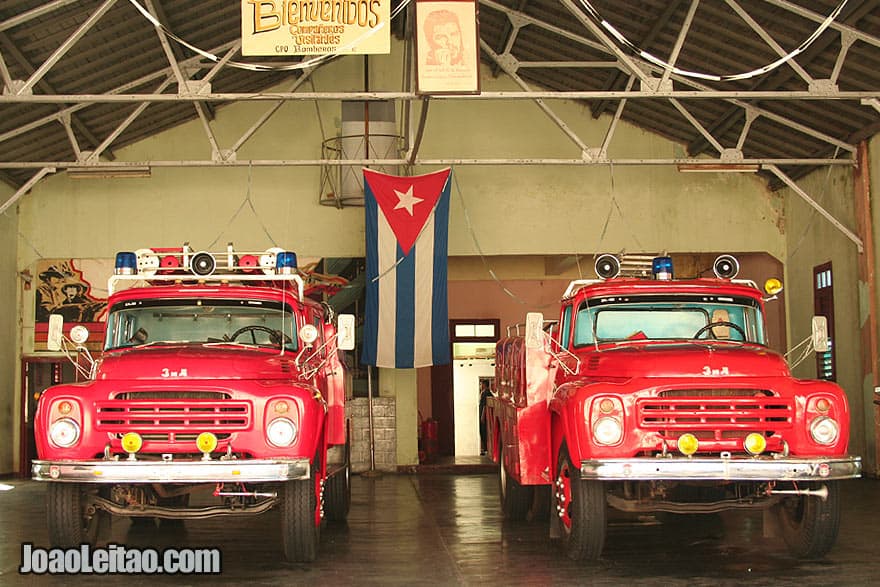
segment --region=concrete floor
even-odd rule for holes
[[[779,586],[876,584],[880,579],[880,481],[865,479],[845,482],[841,529],[837,545],[823,561],[803,562],[790,558],[782,544],[761,537],[761,514],[744,512],[692,517],[673,526],[655,525],[611,526],[603,559],[591,565],[567,560],[547,537],[548,523],[503,523],[499,511],[497,481],[495,474],[433,474],[387,474],[377,478],[354,476],[352,508],[347,523],[328,523],[323,527],[318,561],[307,565],[282,563],[277,519],[272,512],[257,518],[192,521],[177,529],[132,527],[128,521],[115,521],[103,542],[145,547],[220,547],[223,552],[223,576],[157,577],[153,576],[77,577],[19,576],[22,542],[46,546],[44,484],[22,480],[4,481],[15,489],[0,492],[0,585],[36,584],[79,585],[107,584],[142,585],[164,584],[185,585],[233,584],[266,585],[481,585],[768,585]]]

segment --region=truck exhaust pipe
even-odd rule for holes
[[[774,495],[779,494],[804,495],[820,497],[824,501],[828,498],[828,487],[824,485],[820,488],[815,490],[807,489],[797,489],[797,488],[790,490],[772,490],[770,493]]]

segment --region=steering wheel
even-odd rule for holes
[[[272,343],[280,346],[282,343],[282,338],[284,343],[292,342],[289,336],[285,334],[283,335],[281,331],[260,325],[249,325],[240,328],[231,335],[229,340],[234,341],[243,334],[250,332],[253,344],[257,344],[254,332],[264,332],[268,334]]]
[[[707,324],[698,330],[692,337],[694,339],[698,339],[704,333],[708,331],[712,339],[718,339],[713,330],[715,327],[722,326],[730,327],[737,331],[744,342],[747,338],[743,328],[736,324],[728,321],[715,321]]]

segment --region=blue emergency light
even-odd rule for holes
[[[297,257],[295,252],[287,251],[277,252],[276,259],[276,273],[281,274],[290,274],[297,269]]]
[[[133,252],[117,252],[115,259],[115,275],[132,275],[137,273],[137,255]]]
[[[661,257],[655,257],[652,261],[652,273],[655,280],[669,280],[673,279],[673,265],[671,257],[667,256],[663,256]]]

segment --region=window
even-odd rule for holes
[[[828,351],[816,354],[817,368],[817,378],[827,380],[836,381],[836,371],[834,347],[834,307],[833,292],[832,269],[831,262],[814,267],[814,314],[826,317],[828,329]]]

